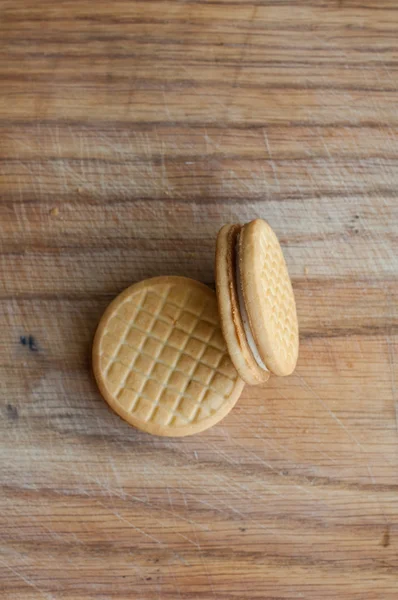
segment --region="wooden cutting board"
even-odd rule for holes
[[[212,600],[292,599],[395,600],[398,596],[398,31],[398,8],[395,0],[255,1],[124,0],[98,1],[1,0],[0,5],[0,330],[0,445],[0,587],[3,600]],[[281,238],[296,293],[301,329],[301,355],[296,373],[288,378],[272,378],[266,388],[246,388],[236,408],[218,427],[188,439],[162,439],[139,433],[113,415],[99,395],[90,374],[90,345],[98,319],[111,299],[131,282],[159,274],[187,275],[212,285],[215,235],[224,222],[244,222],[258,216],[268,219]]]

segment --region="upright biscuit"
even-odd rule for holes
[[[105,312],[98,327],[93,344],[93,369],[97,383],[102,394],[111,407],[125,420],[136,427],[153,434],[167,436],[185,436],[207,429],[223,418],[233,407],[240,395],[244,385],[229,358],[220,328],[215,293],[206,286],[191,279],[179,277],[158,277],[133,285],[114,300]]]
[[[251,330],[257,347],[263,361],[274,374],[282,376],[291,374],[297,364],[299,343],[297,317],[295,299],[286,264],[280,244],[276,235],[267,222],[261,219],[257,219],[244,226],[241,232],[239,241],[240,269],[244,300],[249,318]]]
[[[240,375],[247,383],[254,384],[264,383],[269,378],[269,372],[279,375],[288,375],[294,370],[298,356],[298,325],[294,295],[284,257],[278,240],[272,229],[264,220],[257,219],[241,227],[237,225],[224,226],[220,231],[217,239],[216,266],[217,292],[223,331],[231,358]]]

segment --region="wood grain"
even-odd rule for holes
[[[398,8],[395,0],[267,0],[133,0],[99,1],[0,0],[0,330],[0,445],[0,587],[3,600],[158,600],[303,599],[394,600],[398,597],[398,111]],[[292,378],[272,379],[263,389],[246,387],[239,404],[217,428],[185,440],[162,440],[133,430],[112,414],[99,396],[90,374],[89,351],[96,324],[107,303],[124,287],[149,275],[184,274],[213,285],[215,233],[224,222],[246,221],[258,216],[267,218],[281,238],[296,292],[302,334],[299,366]]]

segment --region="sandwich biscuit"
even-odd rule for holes
[[[281,376],[292,374],[297,362],[299,339],[295,300],[285,260],[278,240],[274,232],[267,222],[261,219],[257,219],[245,225],[225,225],[218,234],[216,253],[216,285],[222,329],[231,359],[244,382],[254,385],[265,383],[271,373]]]

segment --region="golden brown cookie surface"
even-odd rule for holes
[[[295,299],[287,267],[278,238],[267,222],[261,219],[257,219],[244,226],[241,232],[239,242],[239,255],[242,291],[253,337],[261,358],[268,368],[274,373],[281,376],[291,374],[297,364],[299,340],[298,327]]]
[[[179,277],[159,277],[141,282],[130,287],[117,297],[106,310],[97,329],[93,346],[93,369],[97,383],[102,394],[111,407],[125,420],[138,428],[153,434],[168,436],[183,436],[205,430],[221,420],[231,409],[239,397],[244,385],[229,358],[220,328],[215,293],[205,285],[190,279]]]
[[[217,238],[216,259],[216,273],[217,291],[222,329],[231,358],[237,370],[244,381],[252,385],[262,384],[267,381],[271,372],[280,375],[288,375],[294,370],[298,355],[298,326],[294,295],[282,250],[275,234],[266,221],[257,219],[245,225],[226,225],[220,231]]]

